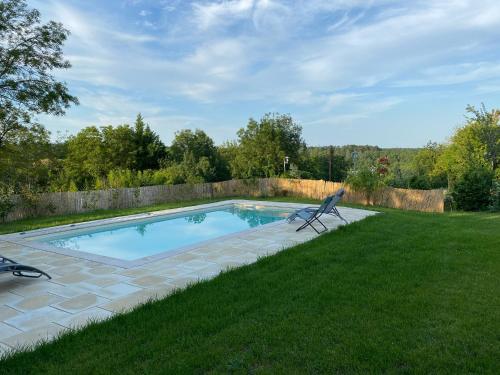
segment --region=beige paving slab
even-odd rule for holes
[[[65,275],[61,277],[55,278],[54,277],[54,282],[56,282],[60,284],[76,284],[81,282],[86,281],[92,278],[92,276],[87,274],[79,273],[73,273],[71,274]]]
[[[1,322],[0,323],[0,341],[3,339],[22,333],[23,331],[5,323]]]
[[[101,321],[110,317],[114,314],[110,311],[96,307],[90,309],[79,312],[61,320],[57,323],[65,327],[74,329],[81,328],[90,323],[93,322]]]
[[[65,330],[66,328],[56,324],[51,323],[49,324],[35,329],[2,339],[1,343],[9,346],[14,348],[37,344],[43,341],[48,341],[52,339]]]
[[[143,290],[143,288],[126,283],[119,283],[106,287],[97,289],[93,292],[98,295],[112,300]]]
[[[151,273],[150,269],[146,268],[135,267],[137,268],[132,268],[118,271],[117,273],[121,275],[133,278],[138,278],[138,277],[150,275]]]
[[[152,288],[139,291],[117,299],[109,303],[105,304],[99,306],[100,308],[108,310],[112,312],[119,313],[128,311],[132,309],[138,305],[142,304],[150,300],[154,300],[165,296],[172,292],[176,287],[176,286],[169,284],[163,283],[165,284],[156,285]]]
[[[155,275],[146,275],[148,276],[144,276],[134,279],[130,280],[129,283],[137,286],[144,287],[149,287],[157,285],[165,282],[168,281],[167,277],[163,276]]]
[[[4,321],[17,315],[23,313],[10,307],[5,305],[0,305],[0,322]]]
[[[5,320],[5,323],[20,330],[25,332],[45,326],[51,323],[55,323],[71,315],[66,312],[47,306],[42,308],[20,315]]]
[[[101,305],[99,307],[114,313],[121,313],[126,312],[141,304],[146,302],[151,299],[153,299],[157,296],[154,294],[152,295],[150,291],[145,290],[141,290],[130,294],[116,299],[111,302]]]
[[[92,293],[87,293],[64,301],[53,305],[52,306],[58,309],[74,314],[98,305],[109,302],[109,299],[104,298]]]
[[[89,274],[98,275],[109,275],[114,273],[122,269],[120,269],[116,267],[108,266],[104,266],[97,263],[97,265],[95,266],[90,268],[88,272]]]
[[[29,297],[26,297],[19,301],[13,304],[9,304],[9,306],[21,311],[25,312],[38,309],[53,304],[57,303],[64,300],[64,298],[56,295],[44,292],[38,295],[34,295]]]
[[[23,300],[23,297],[19,295],[12,293],[8,291],[3,291],[1,290],[2,286],[0,282],[0,305],[13,304],[18,303],[18,302]]]
[[[189,274],[182,277],[180,277],[170,280],[169,282],[177,288],[181,289],[193,284],[197,283],[199,281],[199,277],[198,276],[193,274],[189,276]]]
[[[92,284],[101,287],[106,287],[120,283],[131,279],[120,275],[116,275],[110,274],[112,275],[106,276],[94,277],[87,280],[86,283]]]

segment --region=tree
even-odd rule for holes
[[[487,112],[483,104],[481,110],[477,110],[472,106],[467,106],[467,112],[471,114],[467,119],[467,123],[463,126],[457,129],[451,140],[450,144],[445,147],[436,164],[437,170],[447,174],[450,188],[465,175],[474,170],[484,170],[494,172],[498,169],[500,150],[500,111],[494,110]]]
[[[136,139],[134,131],[130,126],[125,124],[114,127],[110,125],[110,126],[101,127],[102,141],[102,147],[105,166],[105,170],[108,171],[114,169],[136,169],[136,163],[137,152],[136,143]]]
[[[194,132],[188,129],[177,132],[169,150],[169,154],[171,162],[182,164],[182,169],[184,172],[186,182],[204,182],[202,181],[210,182],[224,179],[228,177],[228,169],[224,159],[221,156],[212,139],[203,131],[198,129]]]
[[[150,129],[149,125],[145,124],[144,120],[141,114],[138,114],[135,122],[134,135],[134,139],[136,150],[136,161],[135,165],[138,170],[143,171],[149,169],[158,169],[161,161],[166,157],[166,150],[165,146],[161,141],[158,135]]]
[[[250,118],[246,128],[241,128],[238,132],[238,148],[235,157],[231,162],[231,170],[233,177],[241,178],[256,177],[269,177],[278,175],[283,172],[283,160],[287,155],[291,163],[298,162],[301,149],[305,146],[301,137],[302,129],[292,118],[290,115],[267,114],[258,122]]]
[[[62,24],[51,21],[46,24],[40,24],[40,14],[38,10],[28,8],[25,0],[3,0],[0,5],[0,148],[16,132],[29,129],[33,115],[43,113],[57,115],[63,115],[68,107],[72,104],[78,104],[77,98],[69,94],[65,83],[57,81],[50,73],[55,69],[69,69],[70,63],[63,58],[62,47],[69,33]]]
[[[429,142],[425,147],[418,151],[412,162],[412,175],[409,181],[409,187],[419,189],[428,189],[446,187],[447,181],[446,174],[439,170],[436,166],[440,157],[443,152],[443,146],[436,143]]]
[[[68,143],[68,152],[67,157],[64,162],[64,172],[69,184],[71,181],[76,185],[78,189],[82,189],[94,186],[97,178],[106,176],[108,169],[104,155],[102,134],[97,127],[93,126],[81,130],[77,135],[69,138]]]
[[[216,158],[217,150],[212,139],[203,131],[197,128],[194,133],[191,129],[186,129],[176,132],[174,139],[169,150],[171,159],[176,162],[182,162],[187,154],[190,153],[197,162],[203,156],[213,160]]]
[[[41,126],[34,125],[29,129],[21,129],[15,133],[15,138],[11,137],[8,143],[6,143],[0,149],[0,184],[3,184],[18,193],[24,186],[28,186],[32,189],[37,190],[44,190],[49,183],[49,179],[52,172],[56,165],[56,161],[50,147],[49,132]]]

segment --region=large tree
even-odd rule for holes
[[[69,94],[66,84],[55,79],[52,73],[54,69],[66,69],[70,67],[70,63],[63,58],[62,47],[70,32],[60,23],[52,21],[41,25],[39,10],[29,9],[25,0],[1,0],[0,5],[0,147],[17,132],[26,130],[30,127],[33,115],[44,113],[62,116],[70,105],[79,103],[77,98]]]
[[[162,160],[166,157],[166,149],[159,137],[155,132],[151,130],[150,126],[144,122],[142,115],[138,114],[135,122],[134,133],[134,139],[136,147],[136,169],[141,171],[149,169],[158,169]]]
[[[238,131],[238,146],[236,154],[234,158],[231,162],[232,175],[237,178],[260,177],[267,177],[279,175],[283,170],[283,163],[285,156],[289,156],[289,161],[294,164],[298,162],[301,149],[305,146],[304,142],[301,137],[302,128],[288,115],[271,114],[267,114],[258,122],[251,118],[246,128],[243,128]]]
[[[198,129],[194,131],[185,128],[184,130],[177,132],[169,150],[170,158],[171,162],[179,164],[186,175],[185,182],[200,182],[204,181],[209,182],[227,179],[230,175],[225,161],[221,156],[218,149],[214,144],[213,140],[203,131]]]
[[[467,106],[467,123],[463,126],[457,129],[450,142],[441,154],[436,163],[436,169],[447,174],[450,187],[463,176],[474,170],[483,170],[494,174],[497,170],[499,165],[500,149],[500,111],[495,109],[488,112],[483,105],[478,111],[472,106]]]

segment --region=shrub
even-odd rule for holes
[[[451,193],[458,209],[466,210],[470,211],[487,209],[491,202],[491,197],[492,181],[493,177],[491,172],[485,169],[476,169],[474,170],[469,170],[461,176],[455,184]]]
[[[39,214],[40,206],[40,196],[38,192],[33,188],[29,186],[23,186],[20,192],[21,201],[21,205],[25,210],[29,218],[30,217],[34,217]]]
[[[350,171],[346,180],[347,184],[356,191],[360,191],[364,193],[366,198],[367,204],[373,204],[372,199],[372,194],[387,184],[386,183],[385,178],[385,171],[381,170],[378,165],[361,165],[358,169]]]
[[[12,187],[1,184],[0,187],[0,222],[4,222],[7,216],[12,210],[15,206],[15,205],[12,198],[13,198],[14,191]]]

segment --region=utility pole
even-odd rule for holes
[[[285,174],[286,172],[286,164],[290,163],[289,162],[289,157],[287,156],[285,156],[283,162],[283,169]]]
[[[333,153],[334,153],[333,146],[330,145],[329,148],[329,181],[332,181],[332,171]]]

